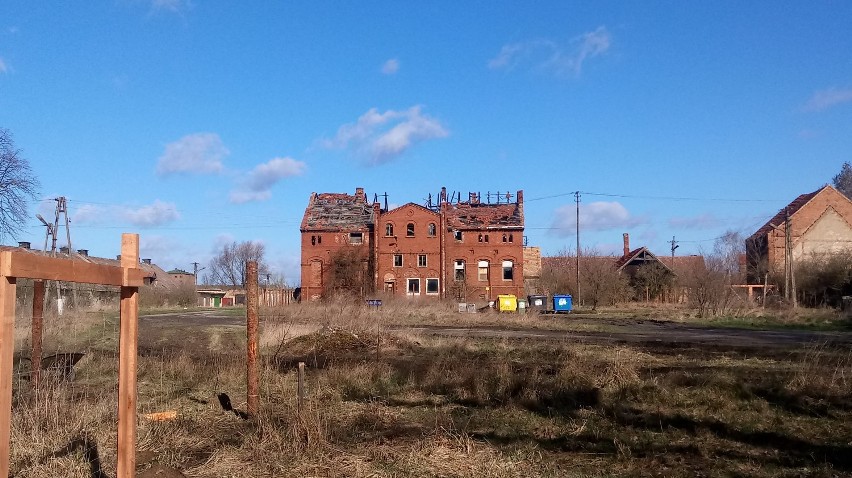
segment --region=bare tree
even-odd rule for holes
[[[742,282],[744,279],[744,272],[742,269],[740,261],[745,254],[745,239],[739,231],[728,230],[714,241],[713,257],[721,263],[718,265],[724,273],[728,274],[733,282]]]
[[[583,285],[583,292],[584,305],[591,305],[594,311],[598,305],[613,305],[629,296],[629,282],[626,275],[619,273],[615,266],[617,260],[616,256],[603,256],[595,249],[584,249],[579,262]]]
[[[20,156],[20,150],[16,149],[10,132],[6,129],[0,127],[0,239],[20,232],[26,220],[27,212],[27,204],[29,200],[35,199],[39,184],[38,180],[34,177],[28,161]]]
[[[848,162],[844,162],[840,172],[833,177],[833,184],[835,188],[849,198],[852,198],[852,165]]]
[[[258,275],[266,275],[269,266],[264,262],[265,248],[263,242],[245,241],[240,243],[234,242],[225,245],[221,251],[210,262],[208,280],[215,284],[226,285],[234,287],[244,287],[246,282],[246,263],[253,260],[258,262]]]

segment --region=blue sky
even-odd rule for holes
[[[263,240],[273,272],[291,283],[298,282],[299,223],[311,192],[350,192],[363,186],[369,195],[388,193],[390,204],[420,203],[443,187],[464,193],[524,190],[528,242],[550,255],[575,244],[573,191],[582,191],[581,242],[604,253],[621,250],[621,234],[629,231],[633,244],[667,255],[672,235],[680,242],[679,255],[709,250],[715,237],[730,229],[750,234],[789,201],[828,182],[852,156],[852,2],[238,2],[170,0],[124,0],[93,2],[37,2],[6,0],[0,20],[0,126],[9,129],[40,180],[43,202],[32,204],[32,214],[53,215],[53,196],[68,197],[73,246],[107,258],[119,252],[121,231],[141,234],[141,254],[167,269],[207,262],[218,247],[233,240]],[[44,243],[44,229],[34,217],[21,236],[4,240]]]

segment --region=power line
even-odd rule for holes
[[[661,200],[696,201],[719,202],[783,202],[782,200],[768,199],[734,198],[717,198],[711,197],[707,198],[693,197],[661,196],[652,196],[599,192],[577,191],[550,195],[527,199],[524,202],[529,202],[555,198],[574,195],[577,192],[591,196],[640,199]]]

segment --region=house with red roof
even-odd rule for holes
[[[746,257],[749,283],[762,284],[767,274],[782,273],[787,266],[817,255],[847,252],[852,250],[852,201],[829,184],[815,191],[800,195],[771,218],[746,240]]]

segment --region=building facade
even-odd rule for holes
[[[502,197],[496,203],[480,202],[478,195],[470,194],[468,201],[448,200],[446,190],[442,189],[438,204],[432,208],[410,203],[388,210],[375,203],[369,204],[362,188],[357,188],[355,195],[332,193],[312,194],[301,225],[302,259],[301,263],[302,297],[308,300],[316,299],[337,289],[397,296],[436,298],[450,298],[466,302],[491,302],[500,294],[522,295],[524,290],[523,191]]]
[[[313,301],[331,290],[345,288],[372,289],[374,281],[370,278],[373,274],[376,241],[374,231],[375,218],[378,210],[378,204],[369,205],[363,188],[357,188],[354,195],[335,193],[312,193],[301,224],[301,297]]]
[[[808,258],[822,254],[847,253],[852,251],[852,202],[829,184],[813,192],[800,195],[778,213],[746,240],[746,256],[749,283],[758,284],[764,281],[766,274],[782,274],[787,266]]]

